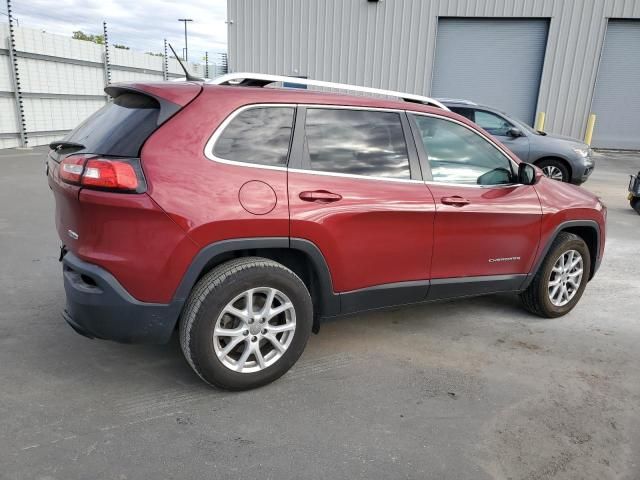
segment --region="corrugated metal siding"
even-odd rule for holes
[[[229,61],[231,71],[251,71],[267,73],[305,75],[312,78],[399,90],[430,95],[438,17],[533,17],[549,19],[549,35],[536,110],[547,112],[547,131],[578,137],[583,136],[591,103],[607,18],[640,18],[640,1],[634,0],[385,0],[375,3],[364,0],[228,0],[229,36]]]

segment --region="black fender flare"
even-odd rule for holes
[[[585,227],[594,228],[596,232],[596,257],[593,263],[594,267],[591,273],[591,279],[599,267],[601,259],[600,254],[601,233],[599,224],[594,220],[569,220],[561,223],[557,226],[547,242],[540,250],[540,254],[520,288],[521,290],[525,290],[529,285],[540,268],[542,263],[546,257],[551,246],[561,231],[565,230],[572,227]]]
[[[319,281],[320,305],[317,305],[319,315],[323,317],[337,315],[340,311],[340,297],[333,292],[331,275],[326,261],[320,249],[311,241],[299,238],[279,237],[256,237],[250,238],[229,239],[210,244],[202,248],[196,255],[187,269],[174,295],[173,303],[184,304],[195,284],[200,277],[203,271],[216,257],[233,252],[260,249],[288,249],[300,251],[305,254],[312,264]]]

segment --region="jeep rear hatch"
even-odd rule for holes
[[[121,157],[138,157],[143,143],[157,128],[196,97],[202,89],[201,85],[194,83],[151,83],[147,84],[128,84],[116,85],[105,88],[105,92],[113,98],[113,102],[108,103],[92,115],[61,140],[50,143],[51,151],[50,159],[58,162],[68,155],[80,153]]]
[[[70,251],[83,260],[103,268],[112,274],[140,301],[166,302],[173,292],[152,290],[146,287],[149,278],[163,275],[166,264],[158,263],[158,271],[150,271],[148,266],[135,263],[142,251],[153,251],[158,258],[171,258],[172,250],[184,237],[184,233],[155,203],[146,193],[147,184],[142,168],[141,151],[146,140],[163,124],[199,95],[202,89],[199,84],[166,82],[162,84],[132,84],[111,86],[104,90],[114,99],[87,119],[62,140],[52,143],[47,162],[48,181],[55,199],[56,228],[65,250]],[[164,235],[149,242],[150,232],[160,232]]]

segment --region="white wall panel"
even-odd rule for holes
[[[55,130],[68,130],[72,129],[82,121],[105,104],[105,102],[100,100],[82,100],[60,99],[38,98],[24,98],[24,105],[25,115],[28,132],[46,131]]]
[[[137,72],[118,70],[111,70],[111,79],[113,83],[121,82],[140,81],[163,81],[162,73],[147,73]]]
[[[18,63],[23,92],[51,93],[83,95],[104,95],[104,69],[90,66],[48,61],[29,58],[19,58]]]
[[[0,91],[8,92],[13,90],[13,86],[11,80],[11,72],[10,57],[7,55],[0,55]]]
[[[59,135],[49,135],[31,134],[29,137],[29,146],[33,147],[36,146],[47,145],[56,140],[60,140],[61,136]]]
[[[183,74],[183,71],[179,64],[177,60],[173,58],[169,58],[167,59],[168,69],[169,73],[182,74]]]
[[[14,138],[8,139],[0,138],[0,149],[13,148],[19,147],[19,141],[17,138],[13,139]]]
[[[0,133],[16,133],[19,128],[17,121],[16,108],[16,104],[14,98],[10,97],[0,97]]]
[[[137,52],[130,50],[114,48],[112,45],[109,49],[110,57],[110,63],[113,65],[118,65],[162,71],[162,57],[155,56],[146,54],[141,52]]]
[[[20,27],[15,29],[16,35],[16,50],[21,51],[35,53],[52,56],[97,62],[102,62],[102,57],[103,47],[91,42],[71,39],[73,38],[43,32],[39,30],[26,27]]]

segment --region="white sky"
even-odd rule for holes
[[[180,18],[190,18],[194,20],[188,24],[189,61],[200,62],[205,51],[209,51],[209,60],[219,63],[219,53],[227,50],[226,0],[188,0],[184,1],[148,0],[13,0],[13,11],[22,26],[41,29],[51,33],[71,36],[73,31],[80,30],[89,34],[102,34],[102,22],[107,20],[110,43],[124,44],[133,50],[162,52],[164,37],[172,44],[179,56],[184,46],[184,24],[176,20]],[[6,8],[3,1],[0,10],[6,13]],[[7,17],[0,14],[0,21],[5,22]]]

